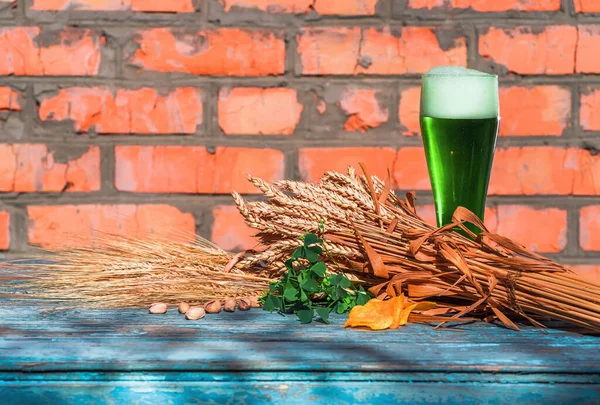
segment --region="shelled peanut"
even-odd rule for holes
[[[201,306],[192,306],[185,302],[179,302],[177,305],[179,314],[185,314],[186,319],[191,320],[197,320],[203,318],[208,314],[220,313],[222,309],[226,312],[233,312],[237,309],[241,311],[246,311],[252,308],[261,307],[257,296],[253,297],[243,297],[236,300],[234,297],[228,297],[223,300],[212,300]],[[154,314],[163,314],[167,312],[168,306],[166,303],[159,303],[152,303],[149,308],[149,313]]]

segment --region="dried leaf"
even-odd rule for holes
[[[361,242],[363,247],[364,248],[374,273],[378,277],[389,279],[389,274],[387,269],[381,257],[370,245],[364,238],[355,226],[355,231],[357,236]]]
[[[245,251],[242,251],[233,256],[232,258],[223,270],[224,273],[228,273],[241,259],[246,253]]]
[[[391,176],[389,168],[388,167],[387,174],[387,178],[385,184],[384,182],[384,187],[381,194],[379,196],[378,200],[380,204],[384,204],[387,200],[391,190]]]
[[[377,214],[379,223],[381,228],[383,228],[383,223],[381,219],[381,211],[379,201],[373,183],[372,178],[369,173],[364,163],[360,162],[359,164],[365,176],[374,205],[376,214]]]
[[[406,324],[409,316],[412,311],[429,310],[435,307],[435,303],[427,302],[411,303],[406,301],[404,295],[403,294],[386,300],[372,299],[363,306],[356,306],[352,309],[346,322],[344,327],[367,327],[373,330],[394,329]]]
[[[395,230],[399,222],[399,220],[398,218],[394,218],[386,230],[387,235],[388,234],[392,234]]]
[[[383,301],[376,299],[372,299],[363,306],[356,306],[351,310],[344,327],[367,327],[373,330],[379,330],[388,329],[394,322],[394,314],[397,312],[401,312],[402,308],[403,296],[402,296]]]

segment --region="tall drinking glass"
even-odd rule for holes
[[[434,197],[438,227],[450,223],[454,212],[459,205],[469,209],[483,221],[487,193],[499,123],[498,81],[496,76],[473,70],[452,66],[436,67],[423,75],[421,94],[420,122],[426,157]],[[478,233],[478,227],[468,226],[473,232]]]

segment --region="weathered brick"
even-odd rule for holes
[[[600,1],[596,0],[573,0],[574,5],[576,13],[600,13]]]
[[[579,243],[581,248],[585,251],[600,251],[600,205],[591,205],[580,208],[579,227]]]
[[[128,10],[150,12],[195,12],[192,1],[193,0],[99,0],[33,0],[31,10],[53,11],[72,10],[114,11],[126,11]]]
[[[408,0],[408,7],[412,9],[422,9],[426,8],[430,10],[443,7],[448,5],[447,0]]]
[[[403,128],[402,133],[409,136],[420,135],[420,121],[419,117],[420,109],[420,87],[413,87],[405,90],[401,91],[398,115],[399,117],[401,127]]]
[[[297,93],[296,89],[278,88],[237,87],[220,89],[218,101],[218,120],[221,128],[225,134],[234,135],[256,134],[267,135],[291,135],[299,123],[303,109],[303,105],[297,101]]]
[[[567,241],[567,214],[566,210],[555,208],[536,208],[523,205],[499,205],[497,209],[498,226],[497,233],[511,238],[526,246],[527,248],[536,252],[547,253],[557,253],[562,251],[566,247]]]
[[[489,190],[489,194],[498,195],[540,195],[544,194],[557,195],[600,195],[600,156],[594,156],[587,150],[575,148],[547,147],[543,146],[537,147],[518,147],[497,149],[495,155]]]
[[[131,0],[131,11],[156,12],[166,12],[189,13],[195,11],[192,0],[167,0],[169,1],[161,0]]]
[[[285,46],[282,31],[246,30],[235,28],[224,28],[193,32],[184,32],[177,29],[161,28],[140,31],[138,41],[139,47],[131,57],[132,63],[145,70],[165,72],[180,72],[197,75],[236,76],[258,76],[283,74],[285,69]]]
[[[345,15],[349,16],[356,15],[374,15],[376,12],[376,8],[380,0],[348,0],[342,1],[320,0],[314,0],[312,7],[318,14],[325,15]]]
[[[578,29],[579,31],[576,56],[576,73],[600,73],[600,59],[598,54],[598,50],[600,47],[600,25],[579,25]]]
[[[119,0],[100,0],[102,1],[94,0],[33,0],[30,9],[32,10],[55,11],[60,11],[69,9],[80,10],[100,10],[105,11],[126,10],[126,2],[128,5],[131,1]]]
[[[20,111],[22,106],[21,105],[21,100],[22,94],[16,91],[9,87],[0,87],[0,111]]]
[[[43,31],[38,27],[12,27],[10,28],[0,28],[0,75],[35,76],[90,76],[98,74],[101,60],[100,49],[105,41],[104,37],[93,33],[90,29],[68,28],[56,33],[56,44],[48,45],[40,45],[39,37]],[[50,35],[46,31],[44,35]]]
[[[225,194],[234,190],[243,193],[257,193],[255,187],[247,180],[246,175],[251,174],[267,181],[282,180],[284,171],[284,157],[282,152],[271,149],[265,149],[218,147],[212,152],[203,147],[191,146],[116,146],[115,151],[115,185],[118,190],[132,192]]]
[[[381,90],[348,88],[342,93],[339,105],[348,117],[347,121],[345,122],[344,129],[349,132],[356,131],[365,132],[370,128],[375,128],[388,121],[389,115],[389,110],[381,106],[376,96],[381,93]]]
[[[423,147],[404,147],[398,151],[395,163],[393,169],[393,175],[395,182],[395,188],[403,190],[430,190],[431,186]]]
[[[509,136],[551,135],[558,136],[569,126],[571,114],[571,94],[569,90],[558,86],[537,86],[533,87],[512,87],[500,89],[500,135]]]
[[[580,125],[585,130],[600,131],[600,114],[597,113],[600,111],[600,89],[596,89],[588,88],[586,93],[581,94],[580,104]]]
[[[492,1],[486,0],[451,0],[451,7],[457,9],[463,9],[468,8],[480,12],[498,12],[515,10],[518,11],[560,11],[561,0],[496,0]]]
[[[501,110],[500,135],[528,136],[533,135],[561,135],[570,122],[571,112],[571,94],[569,90],[558,86],[537,86],[533,87],[509,87],[500,89],[500,104]],[[402,91],[400,96],[399,113],[400,124],[404,128],[403,135],[416,135],[420,133],[419,117],[420,87],[413,87]]]
[[[313,75],[391,74],[411,74],[422,73],[437,65],[457,65],[466,66],[466,41],[464,37],[454,38],[451,45],[441,46],[435,33],[450,35],[428,27],[405,27],[392,30],[388,27],[381,29],[352,27],[310,27],[301,29],[297,38],[302,74]]]
[[[306,14],[313,10],[322,15],[344,15],[349,16],[374,15],[376,11],[376,7],[379,0],[346,0],[342,1],[320,0],[219,0],[223,5],[226,12],[232,11],[232,8],[251,9],[257,9],[265,12],[279,14]]]
[[[40,119],[50,121],[58,121],[71,120],[74,124],[74,129],[78,132],[87,132],[93,127],[99,133],[111,134],[118,133],[149,133],[153,134],[194,133],[203,120],[202,94],[200,89],[187,87],[177,88],[165,95],[161,95],[156,89],[149,88],[135,89],[118,89],[115,94],[106,87],[89,88],[79,87],[61,89],[56,96],[42,99],[40,104],[39,115]]]
[[[487,32],[479,34],[479,52],[481,56],[498,64],[503,65],[510,71],[520,74],[545,74],[549,75],[564,74],[572,74],[575,70],[575,54],[578,34],[575,26],[547,26],[540,32],[532,31],[531,27],[519,27],[512,29],[503,29],[491,27]]]
[[[10,213],[5,211],[0,211],[0,250],[8,250],[10,246]]]
[[[302,179],[306,181],[317,182],[326,171],[337,171],[346,173],[349,166],[354,167],[358,173],[362,173],[359,163],[364,162],[370,173],[377,176],[382,179],[387,179],[387,169],[392,171],[394,162],[396,158],[396,150],[391,148],[369,147],[344,147],[342,148],[304,148],[299,150],[299,168]]]
[[[258,245],[258,241],[254,236],[258,231],[246,225],[243,217],[235,205],[219,205],[212,210],[213,219],[213,223],[211,236],[211,240],[224,250],[232,251],[237,250],[244,250],[253,248]]]
[[[435,208],[433,204],[418,206],[417,209],[417,214],[424,220],[428,223],[432,225],[437,226],[437,222]],[[497,233],[498,224],[497,209],[490,207],[486,207],[484,213],[484,222],[489,231],[493,233]]]
[[[93,145],[80,157],[69,160],[65,163],[57,162],[53,152],[49,152],[45,144],[0,144],[0,192],[72,192],[95,191],[100,190],[100,149]]]
[[[139,239],[150,238],[162,238],[169,241],[176,240],[191,242],[195,237],[195,220],[191,214],[182,212],[173,206],[160,204],[154,205],[138,205],[128,204],[106,205],[89,205],[28,206],[27,211],[29,219],[28,236],[30,244],[37,245],[47,248],[57,248],[69,246],[96,246],[100,243],[93,238],[105,234],[117,234]]]
[[[565,265],[570,269],[576,274],[580,276],[583,279],[593,283],[600,284],[600,265],[596,264],[589,265]]]

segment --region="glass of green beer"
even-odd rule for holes
[[[429,174],[433,192],[438,227],[451,223],[452,216],[457,207],[461,206],[470,210],[483,221],[488,187],[499,124],[498,76],[455,66],[435,67],[423,75],[421,94],[420,122]],[[473,232],[478,233],[479,228],[467,225]]]

